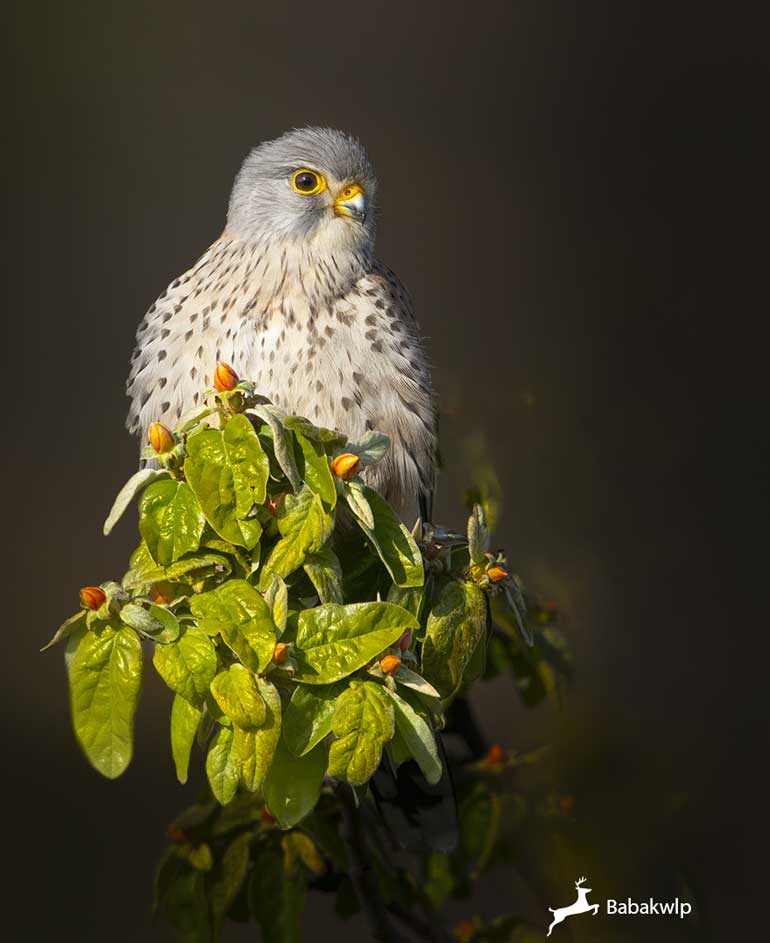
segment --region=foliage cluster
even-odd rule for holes
[[[136,497],[141,541],[122,580],[81,589],[81,609],[64,623],[49,644],[64,640],[75,735],[90,763],[107,778],[119,777],[132,759],[134,718],[142,682],[144,646],[151,646],[153,666],[174,695],[170,715],[171,752],[178,780],[186,783],[193,750],[202,752],[208,790],[169,829],[171,841],[157,873],[156,904],[189,942],[216,939],[224,917],[259,922],[265,941],[295,940],[305,886],[336,890],[341,914],[359,906],[348,872],[361,841],[354,834],[366,822],[366,851],[376,862],[377,890],[384,907],[418,932],[430,924],[429,912],[480,872],[489,858],[499,822],[499,801],[479,776],[459,782],[459,845],[450,856],[423,848],[419,853],[430,880],[421,887],[407,868],[389,862],[387,843],[398,839],[373,812],[368,785],[383,763],[397,780],[399,770],[412,769],[424,788],[452,789],[439,733],[470,682],[503,670],[512,671],[525,702],[534,703],[555,690],[568,665],[547,612],[529,607],[502,554],[491,552],[483,501],[472,506],[466,534],[461,535],[418,521],[411,533],[379,494],[366,485],[366,469],[386,456],[388,439],[375,431],[354,440],[280,411],[219,365],[217,390],[207,392],[207,405],[184,417],[173,431],[155,423],[145,455],[156,467],[143,467],[124,485],[104,526],[107,534]],[[510,763],[491,757],[485,771]]]

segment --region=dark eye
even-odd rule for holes
[[[291,181],[292,188],[297,192],[306,195],[315,194],[320,192],[325,188],[326,184],[323,176],[314,171],[306,169],[300,169],[293,174]]]

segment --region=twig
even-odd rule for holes
[[[395,931],[389,918],[376,881],[368,850],[359,812],[356,806],[351,787],[344,783],[340,783],[334,788],[341,805],[343,824],[342,836],[349,850],[350,862],[350,877],[374,940],[378,943],[397,943],[404,938]]]

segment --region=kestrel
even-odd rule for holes
[[[437,419],[429,371],[410,298],[398,278],[374,256],[375,223],[373,210],[376,186],[374,170],[361,144],[342,131],[304,127],[258,146],[248,154],[234,182],[224,231],[189,270],[173,281],[147,312],[139,328],[127,389],[131,402],[127,423],[129,431],[145,436],[153,420],[171,425],[198,402],[211,384],[216,362],[225,361],[277,406],[354,438],[369,430],[384,432],[393,444],[384,461],[367,470],[370,484],[405,514],[417,497],[423,517],[429,519],[436,465]]]

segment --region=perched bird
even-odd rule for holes
[[[225,361],[276,405],[354,438],[370,429],[388,434],[393,445],[384,461],[368,470],[370,484],[405,514],[417,497],[424,520],[429,518],[436,466],[437,420],[429,371],[408,294],[396,276],[374,256],[375,223],[373,209],[376,186],[374,170],[360,142],[332,129],[302,128],[252,149],[235,178],[224,232],[186,273],[175,279],[150,308],[139,328],[127,389],[131,402],[127,423],[129,431],[145,436],[153,420],[172,425],[182,413],[195,406],[211,383],[216,361]]]

